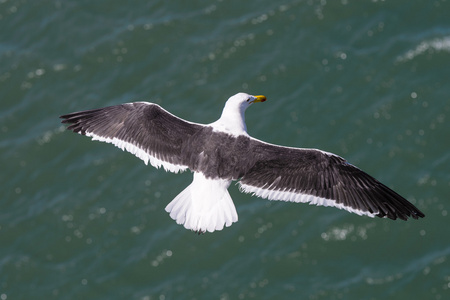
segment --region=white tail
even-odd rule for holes
[[[183,224],[185,228],[198,232],[212,232],[216,230],[222,230],[224,226],[228,227],[238,220],[237,213],[233,202],[227,190],[232,180],[214,179],[207,179],[200,173],[194,173],[194,181],[178,195],[166,206],[165,210],[170,213],[170,217],[175,220],[178,224]]]

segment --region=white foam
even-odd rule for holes
[[[420,55],[430,50],[439,51],[443,51],[450,52],[450,37],[444,37],[446,38],[435,39],[430,41],[426,41],[422,42],[413,49],[408,51],[404,54],[398,57],[397,60],[399,62],[405,62],[411,60]]]

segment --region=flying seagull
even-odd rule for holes
[[[155,103],[141,102],[129,103],[73,113],[61,116],[62,122],[71,124],[67,129],[99,141],[110,143],[133,154],[152,166],[176,173],[190,169],[193,173],[193,182],[172,200],[165,209],[175,221],[186,228],[200,233],[220,230],[231,225],[238,220],[236,209],[227,189],[233,181],[238,181],[240,191],[272,200],[307,203],[324,206],[331,206],[361,215],[385,218],[407,220],[409,216],[415,219],[424,217],[423,213],[401,196],[369,175],[337,155],[316,149],[286,147],[268,143],[254,138],[247,133],[245,121],[245,110],[254,103],[266,101],[266,96],[255,96],[244,93],[238,93],[227,100],[221,116],[217,121],[205,125],[184,120],[170,113]]]

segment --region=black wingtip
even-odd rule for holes
[[[415,219],[424,218],[425,216],[425,214],[418,210],[414,212],[413,212],[411,216],[411,217]]]
[[[424,218],[425,216],[425,214],[418,209],[412,204],[409,204],[414,208],[408,213],[407,217],[410,217],[414,219]]]
[[[426,217],[424,216],[426,215],[419,210],[417,209],[406,213],[394,212],[396,213],[390,212],[386,213],[382,212],[378,213],[376,216],[380,218],[387,218],[392,220],[396,220],[399,219],[405,221],[406,221],[410,218],[417,220]]]
[[[69,119],[74,115],[73,113],[71,114],[60,115],[59,117],[61,120],[62,118],[61,123],[65,124],[66,123],[74,123]]]

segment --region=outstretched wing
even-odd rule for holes
[[[162,167],[166,170],[174,172],[184,171],[187,167],[187,163],[183,161],[181,153],[184,142],[191,136],[203,127],[204,125],[188,122],[171,114],[156,104],[144,102],[135,102],[86,111],[77,112],[61,116],[63,123],[69,123],[68,129],[80,134],[92,137],[92,139],[110,143],[137,156],[145,162],[157,168]]]
[[[252,167],[247,170],[239,182],[241,191],[249,193],[272,200],[278,200],[307,203],[325,206],[332,206],[362,215],[385,217],[392,219],[399,218],[405,220],[409,217],[416,219],[425,216],[416,207],[401,196],[369,175],[337,155],[314,149],[289,148],[266,143],[252,138],[252,154],[255,160]]]

